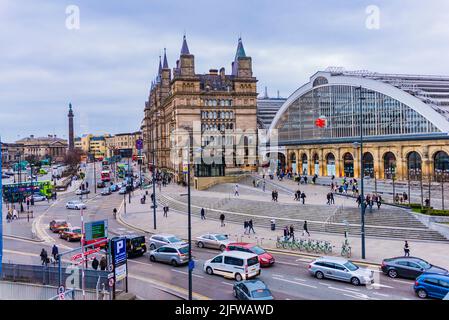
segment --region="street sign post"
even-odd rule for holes
[[[125,280],[126,292],[128,292],[128,282],[127,275],[128,277],[127,258],[127,254],[126,237],[117,237],[111,239],[112,258],[113,272],[113,277],[109,281],[110,286],[112,286],[113,296],[115,300],[115,295],[116,283],[120,281]]]

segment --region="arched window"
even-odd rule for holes
[[[315,153],[313,157],[314,167],[314,174],[319,175],[319,157],[317,153]]]
[[[304,153],[301,158],[302,168],[302,174],[307,175],[308,173],[308,158],[306,154]]]
[[[347,152],[349,153],[345,153],[343,157],[344,167],[344,176],[347,177],[354,177],[354,159],[351,153]]]
[[[440,151],[435,154],[434,159],[434,172],[437,180],[440,181],[443,177],[445,181],[449,181],[449,157],[447,153],[443,151]]]
[[[384,156],[384,175],[386,179],[391,179],[395,178],[396,172],[396,159],[395,155],[391,152],[387,152]]]
[[[418,152],[413,151],[408,154],[407,159],[408,178],[412,180],[420,180],[422,172],[422,161],[421,157]]]
[[[335,157],[333,153],[329,153],[326,157],[326,161],[327,175],[330,176],[335,176],[336,174]]]
[[[366,152],[363,156],[363,161],[364,177],[369,177],[374,178],[374,160],[372,155],[370,152]]]

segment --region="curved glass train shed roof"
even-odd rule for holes
[[[433,137],[449,138],[449,77],[441,76],[407,75],[383,74],[365,71],[346,71],[341,68],[329,68],[324,71],[320,71],[314,74],[307,83],[294,92],[280,108],[271,124],[270,129],[278,129],[279,140],[281,144],[323,143],[323,139],[329,142],[337,142],[354,141],[354,137],[360,137],[360,102],[362,106],[362,117],[363,135],[369,140],[377,141],[403,139],[420,139]],[[326,126],[322,128],[315,125],[315,120],[319,118],[326,118]]]

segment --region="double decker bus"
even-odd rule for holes
[[[42,195],[46,197],[51,197],[53,193],[53,189],[54,187],[50,181],[35,181],[31,182],[27,182],[7,184],[3,185],[3,198],[10,203],[20,202],[24,202],[26,197],[34,194],[38,194]]]
[[[101,173],[101,180],[104,182],[110,182],[111,180],[111,174],[109,170],[103,170]]]

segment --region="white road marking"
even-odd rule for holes
[[[356,291],[356,292],[360,292],[360,290],[358,289],[353,288],[343,287],[347,290]]]
[[[304,279],[298,278],[294,278],[294,280],[306,282],[306,280]]]
[[[357,299],[364,300],[369,300],[369,299],[367,296],[366,298],[358,296],[347,294],[342,294],[345,296]]]
[[[181,271],[179,270],[171,269],[171,271],[183,274],[188,275],[188,272]],[[192,275],[192,276],[200,278],[204,278],[204,277],[199,275],[193,274]]]
[[[305,262],[309,263],[313,261],[314,260],[308,259],[301,258],[294,260],[296,261],[299,262],[297,261]]]
[[[375,287],[381,287],[386,288],[395,289],[394,287],[386,285],[379,283],[373,283],[372,286]]]
[[[273,274],[272,276],[274,277],[278,277],[282,278],[285,276],[277,274]]]
[[[277,261],[274,263],[279,264],[281,264],[294,266],[298,266],[298,264],[286,262],[281,261]]]
[[[152,266],[152,264],[150,263],[143,262],[134,260],[128,259],[128,262],[132,262],[132,263],[144,265],[148,266]]]
[[[329,284],[325,283],[319,282],[320,285],[329,286]]]
[[[220,283],[227,285],[233,286],[234,284],[227,282],[223,281]]]
[[[393,281],[406,284],[408,285],[412,285],[414,283],[412,282],[411,282],[400,280],[393,279]]]
[[[313,288],[317,289],[316,288],[318,287],[310,285],[301,283],[299,282],[287,280],[286,279],[276,278],[273,277],[273,279],[286,282],[299,285],[308,287]]]
[[[390,295],[378,293],[379,292],[373,292],[374,296],[375,295],[386,297],[389,297]]]

